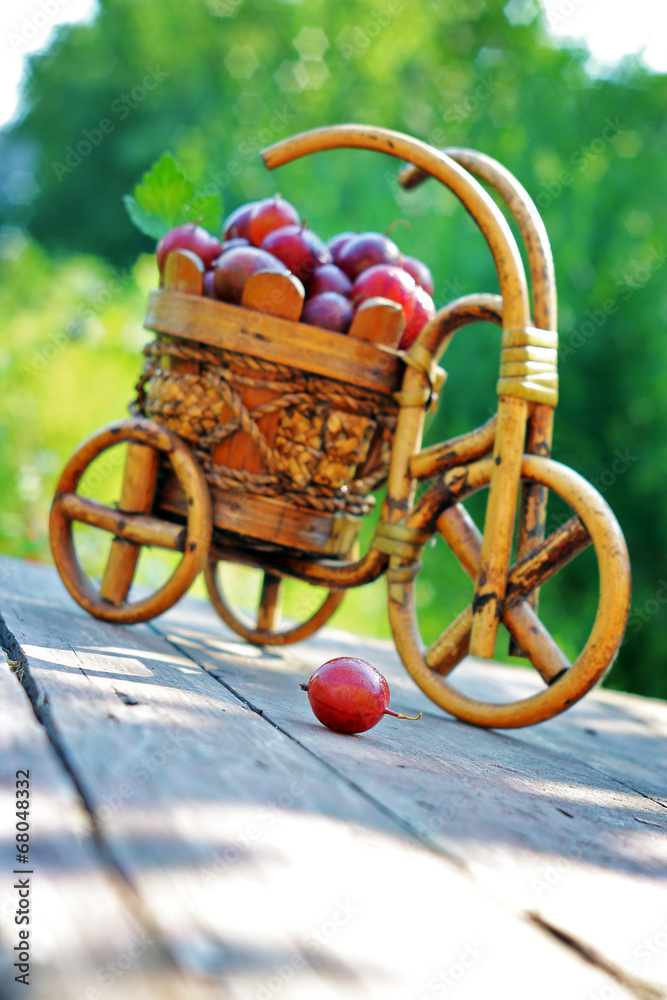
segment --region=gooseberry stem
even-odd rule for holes
[[[390,223],[388,227],[385,229],[384,234],[387,238],[398,226],[404,226],[409,229],[411,228],[411,224],[408,220],[402,219],[396,219]]]

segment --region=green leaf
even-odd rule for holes
[[[188,221],[196,222],[211,230],[216,230],[220,225],[222,214],[221,198],[218,194],[209,195],[199,194],[192,183],[181,170],[172,154],[166,151],[149,171],[144,174],[140,183],[135,187],[134,195],[125,195],[124,203],[132,222],[146,235],[159,239],[172,228]]]
[[[124,205],[133,224],[143,233],[158,240],[169,230],[169,226],[157,217],[152,215],[143,208],[142,208],[134,196],[125,194],[123,198]]]
[[[198,223],[211,232],[216,233],[219,231],[222,221],[222,200],[219,194],[207,195],[197,195],[195,191],[194,197],[187,209],[187,217],[185,221],[193,221]]]

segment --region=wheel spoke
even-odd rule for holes
[[[127,450],[122,490],[118,508],[121,515],[148,514],[152,509],[159,466],[160,457],[157,451],[150,447],[136,443],[129,443]],[[126,598],[133,580],[140,552],[138,545],[123,538],[114,538],[104,572],[99,595],[114,604],[121,604]]]
[[[472,622],[472,606],[468,606],[430,646],[425,655],[425,661],[430,668],[445,676],[453,669],[468,652]]]
[[[549,685],[571,666],[570,662],[527,602],[521,601],[506,610],[502,617],[503,623],[516,641],[521,645],[533,666]],[[443,676],[449,674],[469,651],[470,632],[472,623],[472,606],[468,606],[430,646],[424,656],[428,666]]]
[[[592,543],[590,535],[578,516],[574,515],[527,556],[513,566],[508,576],[505,607],[518,603],[535,588],[540,586]],[[457,504],[441,513],[437,523],[437,527],[470,577],[475,581],[479,568],[479,556],[482,536],[471,517],[461,504]]]
[[[308,638],[329,620],[342,601],[346,593],[345,589],[329,590],[321,606],[306,620],[293,626],[283,625],[281,629],[279,613],[285,578],[271,570],[263,570],[263,583],[256,623],[232,607],[225,594],[218,568],[220,560],[211,555],[204,569],[204,577],[212,604],[224,622],[235,632],[250,642],[259,646],[272,645],[284,645]]]
[[[138,545],[152,546],[175,551],[183,551],[187,529],[181,525],[173,524],[145,515],[127,515],[94,501],[74,493],[59,496],[57,503],[57,509],[67,520],[79,522],[110,532],[119,538],[125,539]]]
[[[572,665],[531,607],[526,597],[591,543],[590,535],[578,516],[571,518],[529,555],[514,566],[508,576],[507,596],[503,608],[502,621],[534,667],[548,685]],[[437,523],[438,528],[454,552],[465,571],[474,581],[478,573],[482,535],[469,514],[460,503],[443,511]],[[472,607],[468,606],[429,648],[425,656],[428,666],[444,676],[450,672],[468,652],[472,619]]]
[[[476,579],[479,569],[479,562],[482,540],[482,534],[468,512],[462,504],[459,503],[446,509],[437,520],[437,528],[458,559],[462,567],[472,580]]]
[[[446,674],[465,652],[472,609],[467,607],[426,653],[420,636],[415,584],[405,584],[399,593],[389,595],[389,618],[399,654],[412,678],[435,703],[458,718],[477,725],[498,728],[514,728],[544,722],[575,703],[601,679],[620,647],[630,602],[630,570],[627,549],[618,523],[601,495],[577,473],[549,459],[531,455],[522,456],[521,479],[544,486],[576,515],[528,554],[518,560],[508,573],[504,600],[499,606],[504,626],[524,649],[545,683],[541,690],[499,703],[468,694],[451,685]],[[570,664],[529,603],[528,596],[591,542],[598,565],[599,597],[594,623],[585,644]],[[453,549],[466,572],[475,580],[480,573],[479,533],[463,508],[445,507],[453,501],[451,494],[443,498],[443,508],[435,515],[436,525]],[[465,489],[459,491],[458,500],[490,484],[493,468],[488,460],[465,467]],[[471,641],[466,651],[472,656]]]
[[[283,578],[274,573],[266,572],[263,577],[262,589],[258,611],[257,624],[258,629],[264,631],[274,631],[280,623],[284,584]]]
[[[511,605],[531,592],[534,588],[539,587],[572,559],[591,544],[590,534],[576,514],[545,540],[542,544],[513,566],[509,575],[506,597],[506,605]]]
[[[210,494],[205,477],[186,443],[171,431],[146,418],[137,417],[107,425],[83,442],[66,465],[58,481],[49,524],[51,547],[56,566],[66,587],[79,605],[93,615],[106,621],[125,624],[146,621],[167,610],[184,594],[202,568],[209,551],[212,531],[212,514]],[[76,493],[83,475],[98,455],[122,443],[127,443],[127,458],[119,509],[113,509]],[[168,579],[154,592],[131,602],[126,599],[136,566],[139,547],[147,545],[182,553]],[[114,536],[101,590],[89,579],[78,561],[72,524],[77,521],[110,533]],[[186,522],[180,524],[153,514],[154,498],[159,468],[164,460],[172,467],[185,495]]]
[[[121,604],[126,598],[133,580],[141,549],[139,545],[121,538],[113,538],[100,586],[100,596],[104,599],[115,605]]]
[[[571,666],[570,662],[536,614],[529,602],[525,600],[505,610],[502,617],[503,624],[507,627],[517,644],[547,684],[550,684],[565,671],[569,670]]]

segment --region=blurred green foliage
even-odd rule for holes
[[[667,315],[664,181],[667,81],[629,60],[604,80],[588,74],[586,50],[555,47],[540,16],[508,17],[500,3],[465,0],[408,4],[405,0],[278,2],[266,0],[103,0],[91,25],[60,28],[50,50],[31,59],[23,119],[1,138],[5,162],[33,172],[40,189],[33,199],[12,195],[11,175],[4,174],[0,345],[0,544],[4,551],[47,560],[46,515],[57,472],[80,438],[123,413],[138,371],[146,293],[156,278],[148,241],[132,227],[120,200],[165,149],[177,156],[202,197],[221,196],[225,210],[279,189],[324,239],[343,229],[384,229],[397,218],[409,222],[394,233],[403,251],[421,256],[435,272],[437,305],[468,292],[498,290],[491,257],[478,230],[449,192],[432,182],[409,194],[396,186],[397,163],[367,152],[334,151],[291,164],[272,177],[257,156],[258,149],[290,133],[326,123],[356,121],[395,127],[438,145],[469,145],[498,158],[519,178],[538,204],[554,247],[560,296],[561,400],[556,417],[554,456],[591,479],[615,510],[628,541],[635,576],[629,634],[609,680],[612,686],[664,696],[667,528],[661,492],[667,463],[665,322]],[[482,422],[495,410],[499,333],[482,325],[460,334],[446,357],[450,378],[427,440],[450,437]],[[585,639],[597,598],[594,566],[584,558],[553,582],[549,623],[568,648]],[[434,634],[467,602],[469,591],[440,544],[428,552],[418,586],[425,630]],[[387,628],[382,585],[349,596],[337,622],[380,632]]]

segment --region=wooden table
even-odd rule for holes
[[[667,997],[667,704],[598,690],[561,717],[531,729],[509,732],[483,731],[446,717],[413,686],[390,643],[361,639],[330,629],[300,646],[260,651],[227,633],[208,605],[190,599],[150,625],[124,628],[97,622],[75,606],[49,568],[0,559],[0,606],[4,620],[1,672],[2,822],[2,997],[37,997],[46,1000],[154,1000],[375,998],[385,1000],[434,1000],[439,997],[594,1000]],[[343,651],[368,657],[389,677],[394,709],[425,712],[419,724],[386,719],[366,735],[346,738],[318,725],[299,686],[317,664]],[[15,789],[18,770],[30,772],[30,862],[17,861]],[[521,669],[480,664],[472,669],[473,683],[490,671],[498,693],[518,697],[527,678]],[[15,980],[20,930],[28,928],[30,989]],[[20,897],[29,901],[30,925],[14,923]]]

